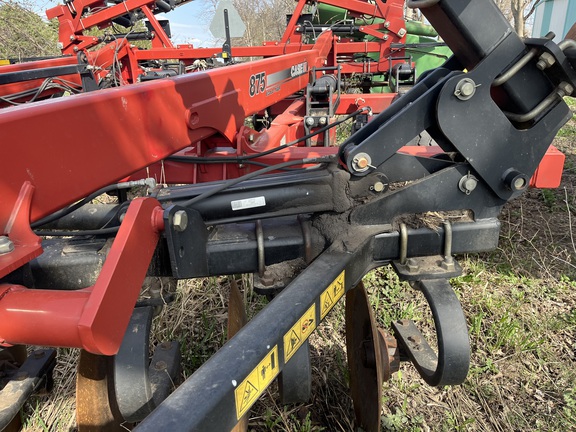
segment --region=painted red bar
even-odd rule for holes
[[[7,109],[0,110],[0,128],[4,142],[19,143],[5,148],[0,166],[2,173],[0,192],[3,204],[0,210],[0,227],[4,227],[9,218],[23,183],[29,181],[36,187],[31,210],[31,222],[36,220],[86,196],[104,185],[111,184],[204,138],[219,133],[232,141],[247,116],[259,111],[304,88],[309,80],[308,72],[291,78],[290,67],[306,61],[309,67],[322,65],[332,45],[333,38],[330,32],[326,32],[318,40],[313,50],[202,72],[161,80],[94,92]],[[279,83],[271,93],[267,90],[250,95],[251,77],[264,72],[267,76],[277,73],[288,74],[288,79]]]
[[[139,198],[132,201],[95,285],[83,290],[72,291],[29,289],[18,285],[0,285],[0,343],[83,348],[95,354],[110,355],[116,354],[119,348],[157,243],[163,224],[162,217],[163,211],[157,200],[150,198]]]
[[[534,188],[556,188],[560,185],[565,159],[565,155],[552,145],[548,149],[531,179],[529,185]],[[401,149],[400,152],[414,156],[431,157],[442,153],[442,149],[437,146],[406,146]]]

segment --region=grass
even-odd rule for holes
[[[576,231],[576,121],[572,120],[560,133],[554,144],[567,156],[561,187],[553,190],[531,190],[506,206],[501,216],[502,228],[499,250],[481,255],[457,257],[464,268],[464,275],[451,281],[467,315],[472,353],[470,372],[465,383],[456,387],[432,388],[424,383],[410,364],[403,363],[399,372],[384,384],[381,423],[382,431],[510,431],[533,430],[543,431],[576,430]],[[307,404],[280,406],[277,387],[274,383],[252,408],[249,431],[319,432],[356,430],[352,402],[348,394],[348,374],[345,348],[344,306],[341,301],[310,338],[313,378],[313,395]],[[177,338],[183,346],[183,378],[188,377],[226,341],[226,309],[229,281],[227,276],[180,283],[177,290],[177,299],[155,318],[155,342]],[[406,318],[417,320],[425,335],[430,337],[433,327],[423,296],[398,279],[391,270],[384,268],[369,273],[364,279],[379,326],[389,329],[391,321]],[[55,376],[57,385],[51,395],[31,399],[24,412],[24,431],[74,431],[74,370],[77,354],[75,350],[61,350]],[[251,293],[249,278],[244,276],[241,280],[250,317],[266,305],[266,299]]]

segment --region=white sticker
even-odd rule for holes
[[[258,207],[262,207],[266,205],[265,198],[263,195],[258,197],[250,198],[246,199],[231,201],[231,206],[233,211],[254,208]]]

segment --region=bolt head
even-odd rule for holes
[[[307,117],[305,121],[307,126],[313,126],[314,124],[314,118],[312,117]]]
[[[13,251],[15,247],[14,246],[13,242],[6,236],[0,236],[0,255],[8,254],[9,253]]]
[[[160,344],[160,348],[163,350],[167,350],[171,349],[172,345],[172,343],[170,342],[164,342]]]
[[[165,370],[167,367],[167,363],[164,361],[159,361],[155,363],[154,367],[155,369],[160,371],[161,370]]]
[[[327,118],[325,117],[321,117],[319,120],[319,124],[323,126],[327,124]]]
[[[183,232],[187,228],[188,222],[188,216],[185,210],[178,210],[180,211],[175,212],[173,216],[172,223],[173,226],[176,231]]]

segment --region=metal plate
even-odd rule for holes
[[[382,364],[381,351],[378,347],[378,333],[373,314],[364,285],[361,283],[346,293],[346,307],[345,312],[347,353],[350,377],[350,390],[353,401],[356,418],[359,426],[368,432],[376,432],[380,430],[380,419],[382,407],[382,385],[383,379],[382,368],[376,366]]]
[[[233,279],[231,279],[230,286],[230,293],[228,307],[228,326],[227,324],[228,339],[230,339],[248,322],[242,295],[238,288],[237,282]],[[244,432],[248,430],[249,415],[247,412],[239,421],[232,430],[232,432]]]
[[[115,402],[113,362],[113,357],[96,355],[81,349],[76,384],[76,399],[77,421],[79,432],[91,431],[116,432],[126,432],[126,427],[122,426],[124,421]]]

